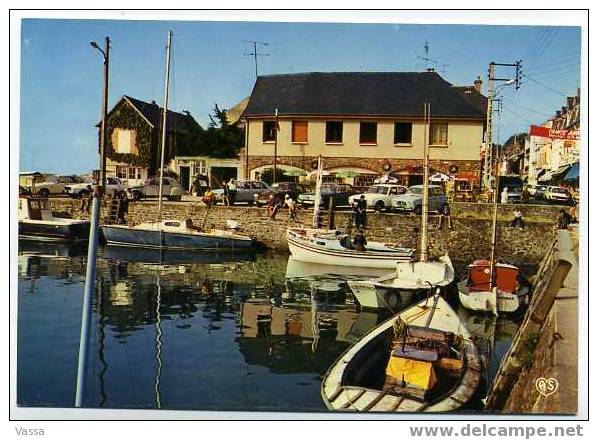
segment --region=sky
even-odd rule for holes
[[[103,69],[101,54],[90,46],[90,41],[96,41],[102,48],[105,36],[111,38],[109,109],[125,94],[146,101],[163,102],[166,36],[169,29],[173,31],[171,79],[169,108],[178,111],[187,110],[205,127],[215,103],[226,110],[250,95],[255,79],[254,58],[243,54],[252,52],[253,46],[243,40],[266,42],[269,46],[259,46],[258,69],[260,75],[306,72],[351,71],[422,71],[431,66],[453,85],[471,85],[478,75],[483,78],[483,90],[486,94],[488,63],[511,63],[522,59],[522,85],[517,91],[514,86],[501,87],[502,110],[495,124],[495,142],[504,142],[511,134],[528,131],[530,124],[539,124],[552,116],[580,86],[580,28],[557,26],[448,25],[332,23],[268,23],[262,22],[150,21],[23,19],[21,31],[20,171],[37,171],[67,174],[88,172],[98,165],[98,134],[95,125],[100,119]],[[514,78],[514,68],[497,66],[497,77]],[[431,62],[424,61],[426,41]]]

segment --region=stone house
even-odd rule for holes
[[[324,159],[324,168],[328,173],[327,179],[350,183],[358,187],[368,186],[380,174],[391,174],[409,186],[423,181],[424,103],[431,103],[431,126],[428,134],[432,172],[440,172],[450,175],[462,174],[479,181],[481,164],[480,155],[486,117],[483,107],[485,98],[480,92],[481,81],[473,87],[456,88],[433,71],[415,72],[304,73],[263,76],[258,77],[244,113],[246,140],[241,160],[246,178],[258,178],[263,171],[273,166],[275,148],[277,167],[290,176],[305,174],[312,170],[314,160],[321,154]],[[279,116],[275,121],[276,108]]]
[[[131,185],[143,183],[150,176],[154,175],[159,169],[162,128],[162,108],[154,101],[149,103],[127,96],[123,96],[107,115],[106,162],[106,172],[107,176],[119,177]],[[200,126],[188,112],[180,113],[168,110],[166,124],[167,138],[165,156],[165,164],[176,155],[177,147],[189,141],[190,134],[195,130],[201,130]]]

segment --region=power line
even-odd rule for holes
[[[531,77],[523,73],[521,75],[534,82],[552,92],[561,95],[559,96],[567,97],[567,95],[562,92],[555,89]]]

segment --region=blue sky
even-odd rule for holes
[[[166,33],[170,28],[174,31],[170,109],[189,111],[204,127],[215,102],[222,108],[229,108],[250,94],[255,80],[253,57],[242,55],[254,49],[245,40],[268,42],[270,46],[257,49],[270,55],[258,57],[259,74],[272,74],[317,71],[420,71],[426,69],[424,45],[427,40],[429,47],[428,57],[439,62],[431,65],[454,85],[470,85],[479,74],[484,81],[483,90],[485,94],[488,63],[523,61],[523,85],[517,92],[513,87],[502,87],[503,107],[497,131],[502,142],[513,132],[526,131],[531,123],[539,123],[549,118],[580,85],[580,29],[575,27],[473,25],[429,25],[373,24],[141,21],[27,19],[22,22],[21,51],[21,99],[20,170],[66,173],[85,173],[97,167],[97,131],[94,126],[100,117],[102,78],[101,55],[88,44],[94,39],[102,46],[105,35],[111,37],[110,108],[125,94],[144,100],[162,103],[163,93]],[[513,70],[501,67],[497,75],[511,78]]]

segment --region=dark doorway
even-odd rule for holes
[[[180,180],[181,186],[187,190],[190,190],[190,167],[186,166],[180,166]]]
[[[423,183],[423,175],[418,175],[409,175],[409,186],[418,185],[424,184]]]

